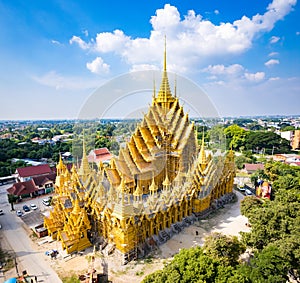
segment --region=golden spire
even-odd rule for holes
[[[162,80],[158,94],[157,99],[156,97],[156,102],[161,103],[163,103],[163,106],[169,108],[170,106],[170,102],[174,102],[175,100],[175,98],[173,97],[171,92],[167,74],[167,69],[166,64],[167,66],[166,59],[166,39],[165,37],[164,54],[163,73]]]
[[[194,130],[196,142],[198,145],[198,126],[194,124],[196,123],[193,123],[194,129],[196,130]]]
[[[71,168],[71,172],[72,174],[76,173],[76,168],[74,163],[73,163]]]
[[[202,142],[200,152],[200,164],[205,164],[207,163],[205,151],[204,144],[204,130],[203,128]]]
[[[77,197],[75,200],[75,202],[74,207],[72,211],[72,214],[78,215],[79,214],[81,210],[79,205],[79,201]]]
[[[79,175],[82,176],[87,177],[87,176],[90,171],[90,169],[87,156],[86,154],[86,150],[85,143],[84,132],[83,135],[83,144],[82,148],[83,148],[81,164],[79,170]]]
[[[133,193],[133,194],[135,197],[139,197],[143,195],[143,191],[139,183],[138,184],[136,189]]]
[[[64,168],[64,165],[62,159],[61,153],[59,153],[59,161],[57,165],[57,167],[56,167],[60,174],[63,170]]]
[[[157,192],[158,188],[155,182],[154,177],[152,178],[152,182],[149,188],[149,189],[152,194],[156,192]]]
[[[74,162],[71,169],[71,180],[74,182],[78,181],[77,180],[77,175],[76,177],[77,174]]]
[[[168,174],[166,174],[166,177],[162,184],[163,184],[164,188],[167,189],[170,187],[171,183],[168,177]]]
[[[231,160],[235,159],[234,158],[234,152],[232,148],[232,144],[230,147],[230,149],[228,155],[228,156],[230,159]]]
[[[124,204],[124,195],[126,192],[126,187],[124,179],[124,176],[121,180],[121,182],[118,188],[119,192],[121,192],[121,203]]]
[[[156,95],[156,91],[155,78],[153,78],[153,102],[155,99]]]
[[[174,96],[176,99],[177,95],[177,77],[175,73],[175,81],[174,92]]]
[[[165,35],[164,50],[164,72],[166,72],[167,71],[166,66],[166,35]]]

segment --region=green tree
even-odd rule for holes
[[[241,204],[241,211],[249,220],[252,226],[250,233],[242,233],[242,239],[247,245],[258,250],[255,257],[256,258],[255,265],[263,269],[264,264],[267,273],[260,272],[264,274],[265,282],[284,282],[288,271],[296,277],[300,275],[300,247],[299,243],[300,233],[300,201],[299,186],[300,182],[299,173],[299,168],[292,167],[284,164],[274,162],[268,164],[265,169],[265,173],[274,181],[273,186],[275,189],[275,197],[273,201],[267,200],[259,200],[253,197],[248,197],[243,200]],[[253,275],[258,276],[256,271],[252,271]],[[273,266],[277,266],[278,270]],[[278,274],[278,278],[274,275]]]
[[[246,162],[247,163],[251,163],[251,159],[242,154],[237,156],[236,156],[234,160],[236,168],[240,169],[244,169],[243,168]]]
[[[280,131],[284,132],[285,131],[291,131],[295,130],[295,127],[287,124],[285,125],[280,125]]]
[[[14,204],[18,198],[18,197],[15,196],[10,194],[7,194],[8,200],[8,201],[11,205],[11,210],[14,211]]]
[[[213,126],[208,132],[209,144],[210,148],[214,149],[218,149],[225,150],[226,148],[226,138],[224,132],[224,127],[221,125],[215,125],[217,126]]]
[[[245,246],[240,242],[236,236],[229,236],[219,233],[213,233],[205,238],[205,242],[203,247],[205,254],[210,256],[215,259],[216,259],[222,263],[227,266],[234,266],[238,264],[238,259],[241,253],[245,252]]]
[[[262,151],[262,150],[267,154],[283,153],[287,153],[290,152],[291,148],[289,141],[280,137],[278,134],[271,132],[254,131],[250,131],[245,137],[245,145],[246,149],[253,151]]]
[[[144,278],[143,283],[165,282],[172,283],[186,283],[193,282],[222,283],[229,282],[234,283],[247,282],[245,276],[237,274],[234,266],[227,265],[230,261],[226,260],[226,264],[222,261],[229,256],[236,265],[236,255],[240,250],[241,244],[236,242],[237,239],[229,238],[224,237],[229,241],[228,247],[211,247],[210,243],[207,251],[205,251],[200,247],[188,249],[183,249],[175,256],[171,263],[168,264],[161,270],[149,275]],[[228,252],[234,252],[234,256],[228,255],[219,257],[215,254],[219,254],[221,250]],[[231,250],[234,246],[238,249],[235,251]],[[217,252],[212,255],[210,252],[213,250]],[[211,241],[215,242],[215,240],[209,239]],[[223,237],[218,238],[223,240]]]
[[[276,282],[280,282],[284,283],[288,281],[288,274],[289,266],[284,257],[282,257],[278,248],[275,244],[270,244],[260,252],[255,254],[257,255],[250,261],[250,268],[251,266],[250,274],[250,278],[252,282],[269,282],[271,283]]]
[[[246,196],[241,202],[241,207],[240,205],[241,213],[244,215],[248,217],[251,217],[249,216],[253,214],[251,213],[256,213],[256,210],[261,208],[260,207],[263,205],[263,201],[254,196]]]
[[[224,132],[226,136],[228,147],[233,149],[238,150],[244,145],[245,139],[247,135],[247,131],[235,124],[228,127],[224,130]]]
[[[81,282],[78,277],[79,276],[73,275],[70,277],[66,277],[62,279],[62,282],[65,283],[79,283]]]

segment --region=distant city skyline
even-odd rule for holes
[[[96,92],[112,82],[117,82],[118,78],[137,73],[145,72],[151,76],[151,71],[160,73],[163,67],[164,38],[167,37],[167,68],[169,72],[191,81],[205,94],[219,115],[225,117],[275,115],[299,115],[300,95],[300,18],[299,5],[296,0],[269,0],[241,2],[236,0],[221,1],[173,1],[125,2],[121,1],[107,2],[92,1],[86,2],[52,0],[48,1],[16,1],[0,1],[0,57],[1,61],[0,74],[0,95],[1,103],[0,120],[13,120],[74,119],[79,118],[86,104]],[[135,111],[143,107],[147,109],[152,97],[151,84],[142,89],[138,84],[135,93],[144,93],[143,97],[134,96],[119,107],[110,107],[109,117],[102,118],[126,117],[128,110]],[[110,93],[103,93],[98,102],[101,109],[101,101],[115,103]],[[184,89],[177,81],[178,97],[184,97]],[[155,85],[158,91],[160,78],[156,75]],[[128,93],[120,93],[120,97],[128,96]],[[173,75],[169,82],[174,84]]]

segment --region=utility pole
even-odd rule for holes
[[[274,148],[275,148],[273,144],[272,151],[272,157],[274,153]]]
[[[14,259],[16,271],[18,277],[19,277],[18,264],[16,259],[16,255],[14,258]]]

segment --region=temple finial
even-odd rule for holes
[[[85,134],[83,129],[83,133],[82,150],[82,157],[80,166],[79,171],[79,175],[83,178],[84,182],[87,178],[90,171],[88,159],[86,152],[85,139]]]
[[[167,66],[166,61],[166,35],[165,35],[164,50],[164,69],[165,73],[167,69],[166,64]]]
[[[174,93],[174,97],[177,97],[177,77],[175,73],[175,80]]]
[[[156,93],[156,87],[155,83],[155,79],[153,76],[153,99],[155,99]]]
[[[206,156],[205,152],[204,137],[204,128],[203,126],[202,142],[200,152],[200,164],[204,165],[207,164]]]
[[[166,38],[165,36],[165,41],[164,60],[164,68],[162,77],[162,81],[158,93],[156,100],[156,103],[158,103],[162,105],[163,107],[167,109],[171,107],[172,103],[176,100],[172,95],[169,84],[168,79],[166,63]]]
[[[85,139],[85,132],[83,128],[83,140],[82,144],[83,156],[86,154]]]

